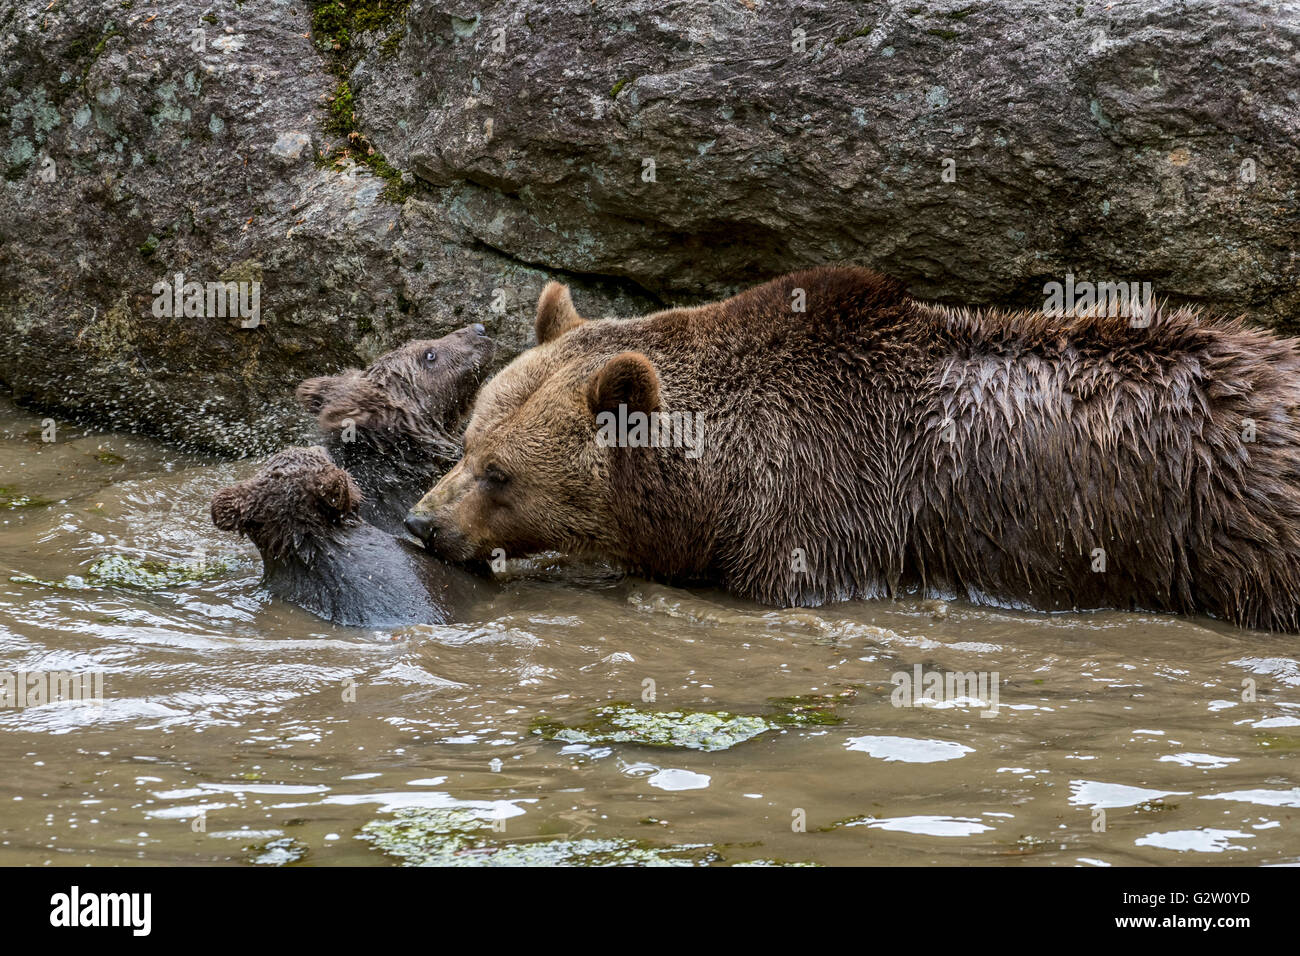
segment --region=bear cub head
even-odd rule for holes
[[[310,563],[335,529],[359,523],[358,511],[363,499],[362,492],[349,474],[332,462],[323,448],[316,446],[308,448],[289,448],[274,455],[256,476],[219,490],[211,500],[211,517],[217,528],[247,536],[258,548],[267,563],[296,559]]]
[[[413,341],[386,354],[365,370],[350,369],[336,375],[308,379],[299,385],[296,394],[304,408],[316,418],[323,442],[332,459],[352,475],[363,495],[362,518],[387,531],[399,534],[406,511],[460,456],[459,426],[495,356],[496,346],[480,323],[436,339]]]
[[[219,490],[211,501],[212,520],[218,528],[248,536],[260,550],[264,566],[264,584],[273,595],[332,622],[346,626],[389,627],[420,623],[443,624],[461,618],[486,586],[466,572],[438,561],[416,546],[361,520],[362,493],[348,473],[333,463],[322,447],[285,449],[271,458],[257,476]]]

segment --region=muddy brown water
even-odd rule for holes
[[[103,698],[0,708],[0,864],[395,864],[420,859],[367,836],[382,825],[431,811],[468,824],[474,835],[439,859],[470,864],[535,859],[613,862],[658,858],[680,862],[964,865],[1275,864],[1300,862],[1300,648],[1295,637],[1248,633],[1201,620],[1128,613],[1042,615],[950,602],[907,600],[777,612],[727,598],[542,562],[509,573],[504,591],[463,625],[380,632],[333,627],[264,593],[255,549],[211,527],[206,502],[217,487],[251,474],[257,464],[206,459],[137,437],[59,425],[55,443],[41,441],[41,417],[0,402],[0,672],[103,672]],[[778,698],[803,698],[825,722],[782,724],[727,749],[710,752],[627,743],[567,743],[532,732],[538,719],[585,725],[599,705],[624,700],[643,710],[772,715],[792,708]],[[997,674],[997,713],[990,717],[992,689],[902,708],[894,674]],[[192,579],[106,580],[91,568],[106,557],[207,570]],[[613,854],[584,857],[565,848],[615,847]]]

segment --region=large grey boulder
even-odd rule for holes
[[[355,83],[362,111],[391,158],[430,182],[449,184],[461,197],[452,218],[493,248],[578,272],[625,276],[663,295],[712,294],[801,265],[847,259],[869,262],[904,277],[918,294],[962,301],[1041,301],[1043,282],[1065,274],[1148,280],[1162,293],[1277,322],[1296,319],[1300,203],[1300,5],[1293,3],[1160,2],[1085,4],[1027,2],[915,4],[666,0],[599,5],[573,2],[415,3],[399,57],[363,64]],[[642,175],[653,160],[655,182]]]
[[[293,386],[303,378],[362,363],[414,336],[436,336],[471,322],[484,322],[511,350],[526,346],[536,295],[551,272],[487,248],[446,216],[433,193],[413,194],[399,205],[384,198],[388,183],[364,164],[332,159],[344,138],[325,127],[340,83],[334,54],[323,55],[311,38],[310,11],[296,3],[62,1],[0,9],[0,158],[5,176],[0,193],[0,380],[29,403],[234,454],[274,449],[307,436],[307,423],[292,402]],[[257,282],[259,322],[248,329],[242,316],[156,316],[156,282],[174,283],[177,272],[188,282]],[[579,279],[576,286],[594,308],[627,313],[656,305],[625,282]]]
[[[36,0],[0,10],[0,379],[26,401],[235,453],[278,447],[301,436],[290,394],[296,380],[364,361],[405,339],[481,320],[512,349],[527,346],[533,301],[548,276],[567,280],[586,314],[636,314],[669,302],[699,301],[799,266],[851,259],[900,275],[916,294],[956,302],[1041,306],[1045,281],[1150,281],[1156,294],[1296,330],[1300,296],[1300,4],[1215,2],[919,4],[729,0],[439,2],[375,0],[301,2]],[[155,282],[259,282],[260,322],[248,329],[239,317],[154,315]]]

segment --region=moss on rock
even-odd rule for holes
[[[410,0],[322,0],[317,0],[312,5],[311,25],[313,39],[322,50],[346,54],[352,46],[353,38],[362,33],[376,31],[386,31],[390,40],[393,33],[399,33],[405,22]]]

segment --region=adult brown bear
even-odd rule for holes
[[[484,558],[498,548],[512,556],[552,549],[609,559],[643,575],[679,582],[709,582],[767,604],[806,605],[915,590],[1049,610],[1115,607],[1209,614],[1249,627],[1295,631],[1300,620],[1300,359],[1296,341],[1184,310],[1157,313],[1144,328],[1107,316],[1067,317],[947,308],[911,300],[898,282],[857,267],[796,272],[717,303],[626,320],[581,320],[562,285],[548,285],[537,306],[537,345],[492,379],[476,399],[461,461],[419,502],[406,523],[433,550],[452,559]],[[669,428],[619,431],[610,445],[609,416],[673,412]],[[703,424],[702,442],[690,440],[684,412]]]

